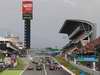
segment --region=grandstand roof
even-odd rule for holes
[[[78,36],[79,35],[83,32],[84,32],[84,28],[81,27],[84,25],[86,31],[90,31],[92,29],[92,25],[94,25],[94,24],[88,21],[82,20],[73,19],[69,19],[65,21],[61,29],[60,28],[60,33],[69,34],[67,35],[71,37],[70,38],[76,35]]]

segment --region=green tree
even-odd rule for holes
[[[0,53],[0,58],[2,61],[5,57],[6,56],[2,53]]]

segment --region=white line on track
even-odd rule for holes
[[[45,75],[47,75],[47,73],[46,69],[45,64],[43,64],[44,70]]]

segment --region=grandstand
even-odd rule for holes
[[[85,20],[71,19],[69,19],[65,21],[61,29],[60,28],[60,33],[65,34],[67,34],[69,38],[70,42],[66,44],[67,45],[63,47],[63,54],[64,52],[66,57],[66,55],[70,57],[67,57],[71,59],[74,61],[75,61],[75,63],[79,62],[83,62],[88,63],[89,61],[91,65],[92,64],[96,62],[97,62],[96,53],[96,46],[99,45],[100,38],[97,38],[96,40],[96,26],[95,24]]]

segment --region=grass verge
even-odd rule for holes
[[[26,64],[21,58],[17,58],[17,67],[16,65],[15,69],[20,69],[18,70],[23,69],[24,69],[26,65]]]
[[[23,71],[21,70],[6,70],[2,72],[1,71],[0,75],[21,75],[19,74]]]
[[[24,68],[25,68],[27,64],[25,63],[26,62],[21,59],[21,58],[17,58],[17,66],[13,68],[9,68],[9,70],[24,70]]]
[[[64,57],[58,56],[55,57],[55,58],[57,61],[68,69],[70,70],[77,75],[80,75],[80,72],[81,70],[71,64],[69,63],[71,62],[66,61]],[[86,73],[86,75],[90,75],[88,74]]]
[[[8,69],[1,72],[0,71],[0,75],[21,75],[19,74],[23,71],[27,64],[26,61],[21,59],[22,58],[17,58],[17,66],[13,68],[8,68]]]

